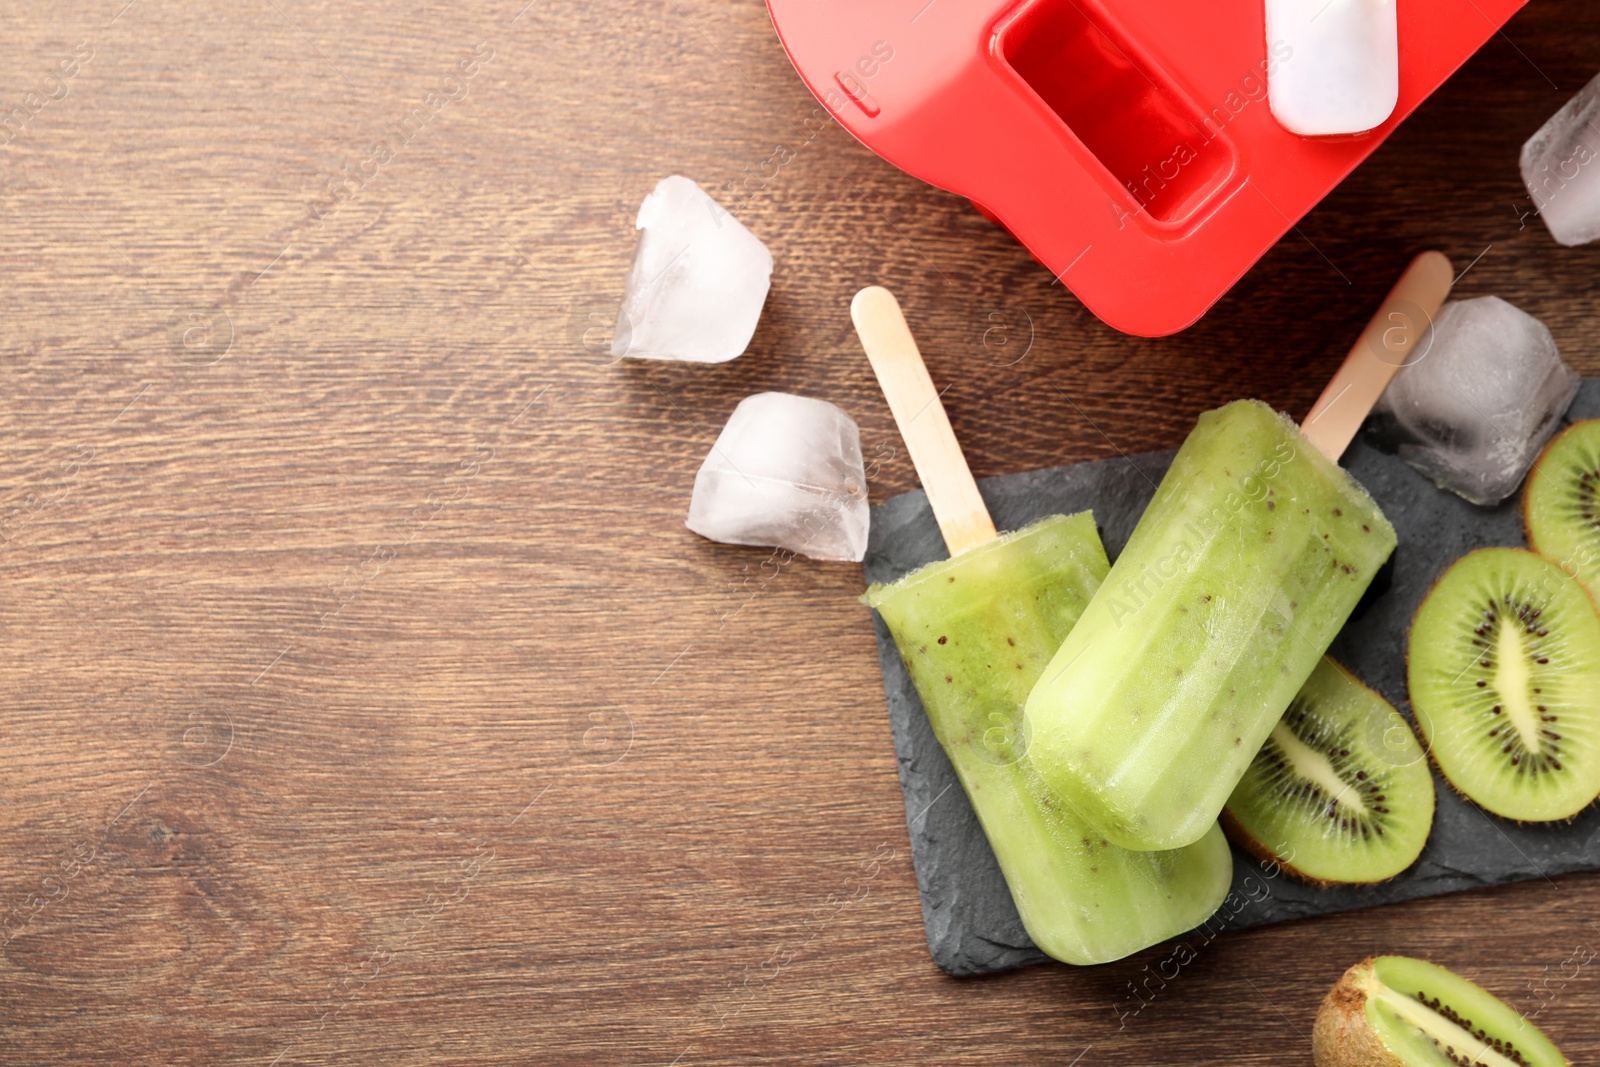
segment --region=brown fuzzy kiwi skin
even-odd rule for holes
[[[1413,731],[1418,741],[1423,747],[1432,765],[1438,772],[1439,777],[1462,799],[1496,818],[1507,818],[1481,808],[1475,800],[1452,780],[1439,761],[1429,739],[1418,723]],[[1410,648],[1417,617],[1434,594],[1445,576],[1466,556],[1462,556],[1440,571],[1428,591],[1419,602],[1407,630],[1404,659],[1406,671],[1408,694],[1410,687]],[[1522,820],[1508,820],[1519,826],[1542,826],[1556,823],[1569,824],[1594,806],[1592,801],[1588,806],[1563,819],[1529,822]],[[1600,614],[1600,601],[1594,591],[1580,581],[1577,586],[1585,595],[1596,612]],[[1510,548],[1520,551],[1525,551],[1548,562],[1553,562],[1532,549],[1515,549],[1515,546],[1488,546]],[[1524,502],[1524,520],[1526,514]]]
[[[1326,996],[1316,1016],[1312,1038],[1315,1067],[1405,1067],[1404,1062],[1386,1047],[1368,1022],[1366,1015],[1367,986],[1376,981],[1373,971],[1374,960],[1370,957],[1350,967]]]
[[[1242,825],[1229,809],[1225,808],[1219,816],[1219,821],[1228,839],[1261,863],[1275,866],[1299,880],[1314,887],[1323,888],[1338,885],[1375,885],[1390,881],[1407,872],[1402,871],[1385,879],[1359,880],[1329,880],[1319,879],[1297,868],[1290,862],[1275,854],[1272,849],[1256,838]]]
[[[1274,865],[1298,879],[1315,887],[1324,887],[1336,884],[1361,884],[1357,883],[1336,883],[1315,878],[1295,867],[1291,863],[1276,855],[1272,850],[1249,832],[1229,809],[1225,807],[1218,820],[1228,839],[1262,863]]]

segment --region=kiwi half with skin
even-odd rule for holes
[[[1523,496],[1523,519],[1528,542],[1535,552],[1555,562],[1585,583],[1591,590],[1600,591],[1600,420],[1590,420],[1570,426],[1547,445],[1530,474]]]
[[[1329,657],[1324,657],[1286,710],[1231,795],[1221,821],[1229,837],[1260,859],[1273,861],[1309,881],[1370,883],[1394,877],[1415,862],[1430,834],[1435,807],[1434,783],[1424,752],[1406,720],[1389,703]]]
[[[1480,549],[1458,560],[1439,578],[1414,617],[1408,647],[1408,683],[1418,725],[1440,770],[1456,789],[1489,811],[1522,822],[1570,818],[1600,794],[1600,617],[1584,588],[1556,564],[1523,549]]]
[[[1350,968],[1325,998],[1314,1023],[1313,1044],[1315,1067],[1541,1067],[1567,1067],[1568,1061],[1541,1031],[1512,1008],[1477,985],[1437,965],[1402,956],[1369,958]]]

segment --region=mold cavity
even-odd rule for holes
[[[1175,223],[1187,217],[1224,184],[1234,169],[1235,150],[1219,129],[1211,129],[1192,105],[1119,34],[1095,21],[1077,0],[1032,0],[999,30],[1000,55],[1055,113],[1133,199],[1157,221]]]

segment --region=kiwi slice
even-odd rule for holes
[[[1314,883],[1383,881],[1400,873],[1416,860],[1430,834],[1435,807],[1434,783],[1423,751],[1408,723],[1389,703],[1329,657],[1322,659],[1276,725],[1228,800],[1221,822],[1229,837],[1250,852]]]
[[[1402,956],[1382,956],[1365,960],[1350,968],[1326,996],[1312,1030],[1315,1067],[1473,1067],[1567,1067],[1568,1062],[1547,1037],[1511,1007],[1473,983],[1437,965]]]
[[[1408,644],[1408,683],[1417,723],[1441,772],[1460,792],[1491,812],[1519,821],[1553,821],[1577,814],[1600,794],[1600,618],[1584,588],[1554,563],[1522,549],[1487,548],[1463,556],[1440,577],[1415,614]]]
[[[1528,479],[1523,498],[1523,518],[1529,545],[1538,553],[1561,565],[1568,573],[1578,577],[1593,590],[1600,590],[1600,469],[1600,419],[1574,424],[1547,444]]]

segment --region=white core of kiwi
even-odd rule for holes
[[[1483,1040],[1412,997],[1391,989],[1375,979],[1367,991],[1369,997],[1392,1011],[1407,1023],[1415,1027],[1439,1045],[1442,1053],[1445,1049],[1453,1050],[1458,1062],[1489,1067],[1520,1067],[1516,1063],[1498,1052]]]
[[[1359,816],[1368,816],[1370,811],[1357,790],[1339,776],[1327,755],[1308,746],[1297,737],[1290,728],[1280,721],[1273,729],[1270,736],[1295,772],[1316,784],[1332,799],[1332,804],[1347,807]]]
[[[1505,624],[1498,629],[1493,687],[1500,697],[1505,713],[1519,734],[1525,748],[1534,753],[1541,751],[1540,718],[1532,699],[1532,673],[1529,665],[1534,657],[1527,647],[1522,630]]]

